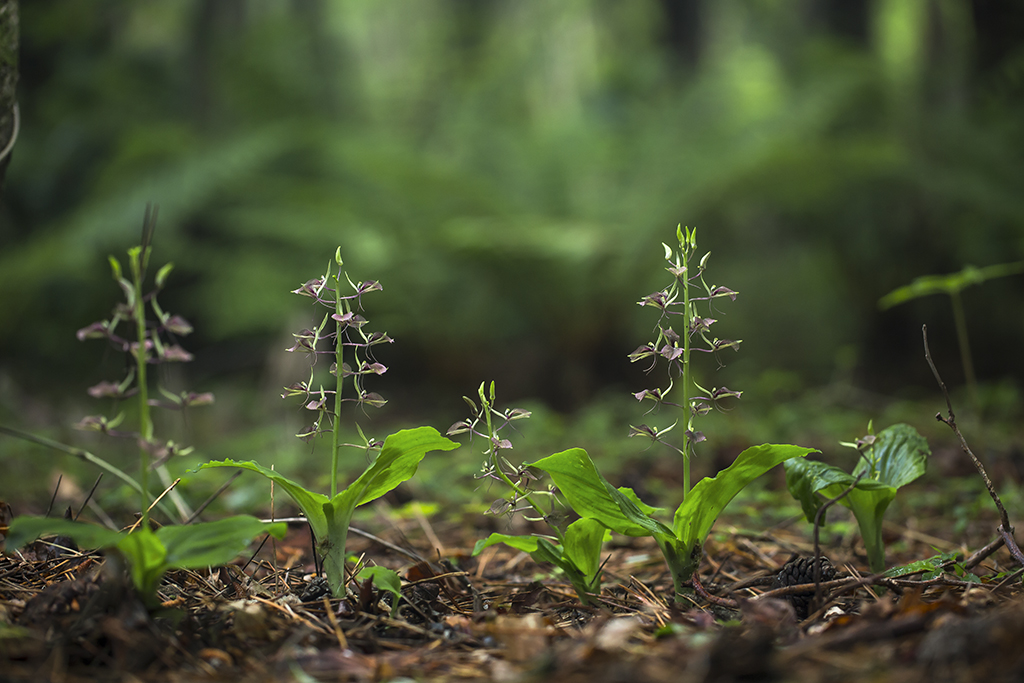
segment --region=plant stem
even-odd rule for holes
[[[684,312],[683,319],[684,323],[683,338],[683,358],[682,399],[680,403],[685,413],[685,427],[683,431],[683,501],[690,491],[690,466],[689,462],[690,450],[690,432],[692,420],[692,413],[689,402],[690,366],[690,346],[691,308],[689,296],[689,279],[688,266],[689,256],[687,243],[682,243],[681,248],[681,253],[683,269],[682,280]]]
[[[340,439],[340,424],[342,413],[342,396],[344,380],[343,367],[344,352],[343,333],[345,325],[341,320],[336,320],[335,348],[336,384],[334,403],[334,422],[332,432],[331,499],[337,494],[337,485],[341,446]],[[341,297],[340,266],[339,271],[335,278],[335,313],[339,318],[343,316],[348,302]]]
[[[481,391],[482,404],[489,437],[489,446],[488,453],[494,468],[503,482],[519,497],[526,500],[541,518],[547,518],[547,513],[535,502],[530,494],[511,480],[501,468],[498,455],[494,445],[496,438],[492,425],[491,412],[491,405]],[[560,543],[564,545],[564,535],[558,527],[548,524],[555,533]]]
[[[976,413],[980,410],[980,403],[977,382],[973,366],[964,311],[960,291],[951,291],[950,295],[964,376],[971,398]]]
[[[149,251],[149,247],[139,247],[129,252],[133,278],[134,298],[133,316],[136,324],[137,345],[135,355],[137,370],[138,403],[139,407],[140,451],[141,520],[144,528],[148,528],[149,508],[148,473],[149,469],[149,455],[147,447],[152,438],[153,429],[148,398],[147,367],[148,363],[148,350],[146,346],[146,327],[142,280]]]

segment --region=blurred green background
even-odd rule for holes
[[[672,242],[677,223],[698,226],[700,251],[710,250],[709,280],[741,292],[720,307],[716,334],[745,341],[716,375],[708,358],[706,382],[746,390],[741,406],[707,429],[722,449],[751,440],[849,438],[893,399],[934,396],[935,387],[921,351],[920,325],[929,324],[933,351],[951,387],[963,383],[949,300],[932,296],[880,313],[877,299],[918,276],[1024,259],[1024,6],[1012,0],[458,0],[328,1],[159,0],[150,2],[51,0],[21,6],[21,130],[0,203],[0,420],[81,442],[68,426],[96,408],[84,388],[119,374],[122,361],[74,338],[75,330],[105,316],[119,296],[105,259],[137,243],[146,202],[160,205],[154,260],[177,265],[161,302],[196,325],[185,344],[197,359],[165,381],[219,394],[216,406],[184,427],[209,457],[272,457],[309,450],[291,437],[302,417],[278,398],[281,386],[303,378],[303,369],[282,351],[312,319],[308,305],[289,291],[322,272],[339,244],[353,279],[379,279],[385,291],[366,298],[368,319],[397,340],[379,355],[391,370],[372,387],[392,400],[378,419],[403,424],[425,420],[443,429],[465,412],[460,396],[495,378],[501,398],[534,406],[538,447],[567,447],[565,431],[596,449],[622,437],[637,413],[629,394],[652,384],[625,356],[647,338],[655,319],[635,302],[666,283],[660,242]],[[972,288],[963,294],[976,367],[991,409],[1012,421],[1020,418],[1019,380],[1024,374],[1024,289],[1020,275]],[[848,416],[836,426],[815,416],[830,406]],[[31,449],[2,439],[0,456]]]

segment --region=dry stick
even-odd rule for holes
[[[51,512],[57,496],[62,480],[62,475],[58,475],[58,480],[56,484],[47,509],[43,517],[48,517]]]
[[[834,504],[851,493],[868,470],[862,470],[857,476],[851,485],[835,497],[826,501],[817,511],[815,515],[813,528],[814,550],[814,555],[813,576],[815,588],[812,606],[816,609],[821,603],[821,557],[819,541],[820,521],[826,510]]]
[[[349,532],[350,532],[372,541],[386,548],[404,555],[417,562],[429,562],[424,557],[413,551],[401,547],[387,541],[375,535],[357,528],[349,526]],[[266,520],[260,520],[266,523],[275,521],[289,523],[308,522],[307,517],[291,517]]]
[[[184,525],[188,525],[195,521],[202,512],[232,484],[241,474],[243,470],[239,469],[220,487],[205,501],[200,505],[184,523]]]
[[[181,478],[177,478],[150,504],[146,511],[147,514],[152,511],[157,504],[180,483]],[[141,523],[144,517],[140,516],[128,530],[129,534],[133,532]]]
[[[1000,499],[983,465],[970,448],[956,424],[955,417],[948,391],[931,356],[927,335],[927,326],[923,324],[922,329],[925,356],[934,376],[942,391],[947,405],[948,417],[943,419],[941,412],[936,413],[936,419],[949,427],[959,439],[962,449],[970,458],[983,480],[990,495],[999,511],[1001,523],[996,530],[1013,557],[1020,565],[1024,567],[1024,557],[1013,536],[1013,528],[1010,524],[1007,512]]]
[[[103,475],[102,471],[98,476],[94,484],[90,490],[85,500],[80,508],[78,513],[74,515],[74,520],[76,521],[87,505],[92,498],[100,483]]]

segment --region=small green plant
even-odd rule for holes
[[[17,517],[11,524],[7,542],[10,548],[20,547],[43,535],[55,534],[69,536],[82,546],[100,549],[116,549],[127,561],[133,583],[139,594],[150,607],[157,606],[156,594],[160,580],[166,571],[173,569],[194,569],[226,564],[245,551],[251,539],[263,533],[269,533],[279,539],[284,537],[288,526],[284,523],[265,523],[251,516],[239,515],[215,521],[189,525],[165,526],[154,531],[143,525],[129,533],[110,530],[96,525],[55,518],[29,517]]]
[[[148,293],[143,291],[155,227],[155,209],[147,208],[141,244],[127,251],[131,279],[125,278],[120,262],[112,256],[108,258],[115,279],[126,299],[115,307],[111,317],[78,331],[78,339],[104,338],[118,351],[129,354],[134,361],[125,378],[117,382],[102,382],[87,390],[92,397],[119,400],[135,397],[138,408],[138,431],[119,431],[126,414],[122,412],[111,420],[102,415],[83,418],[78,427],[137,440],[139,447],[140,483],[91,454],[12,430],[5,431],[88,459],[130,483],[140,494],[141,519],[137,529],[129,533],[105,529],[92,524],[52,518],[19,517],[11,522],[7,545],[14,549],[45,534],[62,534],[89,548],[115,548],[127,561],[133,582],[140,594],[152,607],[160,578],[168,569],[203,567],[228,562],[245,549],[252,538],[267,531],[283,538],[285,525],[267,525],[252,516],[237,516],[213,522],[181,526],[165,526],[154,532],[149,526],[150,495],[147,476],[151,467],[161,469],[169,458],[192,451],[172,442],[155,439],[150,407],[158,406],[182,409],[212,402],[212,395],[183,392],[177,395],[159,388],[166,401],[150,399],[147,369],[150,364],[187,361],[192,358],[175,340],[192,332],[192,326],[182,318],[163,311],[156,299],[173,267],[171,263],[160,268],[155,277],[155,289]],[[123,322],[132,330],[126,337],[118,332]],[[147,320],[146,303],[157,317],[155,321]],[[183,500],[179,502],[179,513],[186,514]]]
[[[538,480],[536,473],[526,466],[515,467],[501,452],[512,449],[511,441],[500,434],[515,421],[531,417],[529,412],[515,407],[500,412],[495,406],[495,385],[492,381],[487,392],[483,382],[478,389],[479,405],[468,397],[463,397],[471,411],[470,419],[454,423],[447,433],[448,437],[468,433],[486,441],[485,458],[478,478],[500,482],[507,491],[490,506],[489,513],[511,517],[518,512],[524,512],[531,521],[546,521],[551,531],[551,536],[518,536],[496,533],[475,543],[473,555],[477,555],[489,546],[501,543],[529,553],[535,561],[553,564],[560,569],[573,586],[582,603],[587,606],[600,591],[600,549],[608,531],[596,520],[580,519],[566,526],[564,512],[555,508],[554,500],[549,491],[531,490],[532,483]],[[547,497],[548,510],[540,503]]]
[[[665,404],[683,410],[686,423],[679,447],[663,438],[677,423],[660,430],[644,425],[631,428],[631,435],[645,435],[683,455],[683,499],[669,524],[657,519],[664,511],[646,504],[630,488],[615,488],[600,473],[586,451],[575,447],[513,470],[495,455],[502,442],[491,430],[491,412],[484,412],[489,430],[483,434],[492,444],[489,468],[544,518],[546,513],[512,479],[509,472],[522,473],[535,469],[546,472],[571,508],[580,516],[578,531],[571,540],[553,524],[559,545],[541,538],[494,535],[478,543],[475,552],[495,542],[507,543],[554,564],[574,566],[582,576],[576,591],[582,595],[596,587],[596,568],[604,533],[592,523],[627,536],[652,536],[662,551],[671,574],[677,599],[698,568],[704,542],[720,512],[745,486],[778,464],[816,451],[798,446],[766,444],[745,449],[728,468],[690,488],[689,462],[694,444],[706,438],[694,428],[695,417],[705,414],[727,397],[739,398],[740,393],[723,387],[708,391],[692,379],[690,352],[703,351],[713,354],[724,348],[738,348],[739,341],[718,339],[709,333],[715,320],[698,314],[697,303],[727,297],[734,300],[737,293],[727,287],[708,285],[703,275],[710,255],[704,255],[692,272],[691,264],[696,249],[696,229],[678,227],[678,252],[665,244],[665,256],[674,279],[669,287],[644,298],[639,304],[660,309],[656,340],[634,350],[629,359],[662,358],[668,362],[668,386],[660,389],[646,389],[633,395],[639,400],[652,399],[658,407]],[[681,316],[682,335],[667,324],[673,316]],[[690,287],[699,283],[704,294],[691,295]],[[694,347],[696,338],[707,346]]]
[[[980,268],[970,265],[955,273],[940,276],[932,275],[918,277],[908,285],[896,289],[883,296],[878,302],[879,309],[885,310],[914,299],[935,294],[945,294],[950,296],[964,376],[975,410],[980,408],[977,382],[974,370],[961,292],[969,286],[981,284],[988,280],[1024,273],[1024,260],[1012,263],[998,264]]]
[[[813,523],[825,498],[835,498],[850,490],[839,502],[850,509],[856,518],[864,543],[871,571],[877,573],[885,569],[885,554],[882,529],[884,513],[896,495],[897,489],[913,481],[924,474],[930,452],[927,442],[911,425],[896,424],[875,435],[869,422],[868,434],[852,443],[841,443],[858,451],[857,463],[851,473],[819,461],[791,460],[785,463],[788,490],[801,504],[807,520]]]
[[[359,428],[364,444],[343,444],[339,438],[343,402],[380,407],[386,402],[381,396],[364,388],[362,380],[365,376],[383,374],[388,369],[372,357],[372,347],[393,341],[385,333],[365,331],[367,320],[360,314],[362,294],[382,289],[377,281],[352,282],[343,268],[344,264],[339,247],[324,276],[309,281],[293,292],[312,299],[329,310],[315,330],[307,329],[294,335],[296,342],[288,351],[307,353],[311,359],[309,379],[286,388],[282,398],[302,397],[304,408],[317,414],[313,424],[297,436],[305,440],[331,433],[330,496],[314,492],[254,461],[212,461],[201,465],[200,469],[223,467],[241,468],[260,473],[284,489],[304,513],[311,528],[323,563],[323,571],[334,597],[345,595],[345,552],[349,523],[356,507],[377,499],[412,477],[423,457],[430,451],[455,449],[459,444],[443,437],[432,426],[403,430],[389,436],[381,443],[365,437]],[[341,448],[358,447],[368,453],[377,452],[375,459],[351,485],[338,492],[338,478]],[[319,355],[333,356],[330,373],[335,379],[334,389],[314,388],[314,369]],[[346,378],[351,378],[353,396],[345,397]],[[343,295],[343,286],[351,287],[353,294]],[[322,340],[327,342],[329,349],[320,350]],[[351,365],[345,360],[351,354]]]

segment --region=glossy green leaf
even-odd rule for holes
[[[890,426],[878,434],[869,455],[875,460],[876,479],[884,484],[898,489],[925,474],[930,450],[926,440],[914,427],[903,423]],[[854,476],[869,468],[869,463],[862,456],[853,471]]]
[[[598,572],[601,560],[600,558],[602,545],[605,539],[606,527],[596,520],[587,518],[576,520],[566,528],[563,552],[563,556],[570,560],[588,581],[594,579]]]
[[[878,572],[884,568],[884,546],[882,540],[882,524],[884,513],[896,494],[896,488],[865,477],[856,483],[856,487],[839,502],[853,511],[858,522],[872,571]],[[829,498],[837,497],[856,481],[855,477],[833,466],[815,461],[787,461],[785,465],[787,473],[787,487],[792,495],[800,501],[807,520],[813,522],[817,511],[824,502],[817,493]]]
[[[253,461],[236,461],[228,459],[221,461],[211,461],[198,466],[198,470],[211,468],[226,467],[250,470],[261,474],[282,488],[295,502],[300,508],[306,517],[317,539],[325,538],[327,534],[327,521],[323,509],[323,505],[328,502],[328,497],[322,494],[309,491],[297,483],[268,468],[264,467]]]
[[[673,531],[663,524],[647,516],[629,496],[615,488],[602,477],[584,449],[574,448],[544,458],[530,465],[548,473],[574,510],[582,517],[595,519],[616,532],[631,536],[671,536]]]
[[[795,459],[799,462],[802,458],[816,450],[792,445],[764,444],[745,449],[731,465],[718,473],[715,477],[703,479],[696,484],[676,511],[673,524],[675,535],[685,546],[692,547],[702,545],[719,514],[726,506],[745,486],[775,466],[788,460]]]
[[[897,578],[908,575],[923,572],[930,572],[941,571],[942,565],[956,559],[959,553],[955,551],[939,554],[923,560],[919,560],[905,565],[892,568],[885,572],[884,575],[889,578]]]
[[[397,572],[391,569],[380,566],[366,566],[358,573],[357,578],[365,579],[369,578],[378,590],[384,590],[390,592],[394,597],[391,612],[393,616],[396,613],[400,603],[401,597],[401,580]]]
[[[359,506],[377,499],[414,476],[419,463],[428,452],[437,450],[448,451],[458,448],[460,444],[444,437],[433,427],[424,426],[418,428],[399,431],[386,437],[381,451],[373,463],[348,489],[358,493],[355,504]]]
[[[532,553],[536,551],[538,547],[539,538],[534,536],[521,536],[496,533],[492,533],[487,538],[478,540],[474,546],[472,553],[473,556],[479,555],[482,551],[488,547],[502,543],[511,547],[528,553]]]

